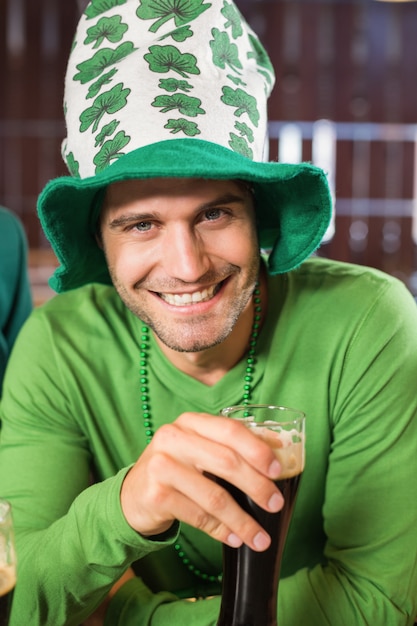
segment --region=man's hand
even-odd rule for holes
[[[206,475],[214,475],[236,486],[267,511],[276,512],[282,508],[283,499],[279,491],[272,481],[278,478],[281,468],[270,447],[242,424],[234,420],[200,413],[183,413],[175,422],[163,426],[157,430],[151,442],[127,475],[121,489],[121,503],[124,514],[131,527],[144,536],[154,536],[166,532],[176,519],[202,530],[214,538],[233,547],[237,547],[244,543],[254,550],[259,551],[265,550],[270,544],[270,538],[254,519],[242,510],[229,493]]]

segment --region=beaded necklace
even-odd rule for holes
[[[140,357],[140,382],[141,404],[143,419],[143,424],[146,436],[146,443],[149,444],[153,438],[154,430],[151,412],[148,378],[148,355],[150,347],[149,340],[149,329],[146,325],[142,325],[141,330]],[[242,401],[242,405],[246,405],[250,403],[252,392],[252,383],[254,375],[256,362],[256,349],[262,314],[261,302],[259,286],[257,282],[253,294],[254,312],[252,328],[247,352]],[[186,553],[182,544],[178,540],[174,545],[175,550],[183,565],[193,574],[199,578],[211,582],[221,582],[223,574],[213,575],[203,572],[193,564]]]

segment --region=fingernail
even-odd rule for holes
[[[227,544],[232,547],[237,548],[241,546],[243,542],[242,541],[238,536],[231,532],[227,538]]]
[[[270,538],[265,534],[261,532],[259,532],[254,538],[254,546],[255,546],[257,550],[262,551],[266,550],[269,547],[270,543]]]
[[[282,495],[278,493],[274,493],[271,497],[268,503],[268,507],[270,511],[275,512],[277,512],[282,508],[283,504],[283,499]]]
[[[275,459],[271,464],[269,468],[269,473],[270,477],[275,478],[276,478],[280,475],[281,471],[281,466],[279,462]]]

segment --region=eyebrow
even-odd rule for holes
[[[155,214],[147,214],[143,213],[135,214],[128,213],[130,214],[124,214],[110,221],[107,226],[111,229],[116,229],[122,226],[128,225],[129,223],[145,222],[155,218]]]
[[[155,213],[129,213],[127,214],[123,214],[111,220],[107,226],[112,230],[114,230],[132,223],[145,222],[154,219],[159,214]],[[243,195],[242,196],[231,193],[227,193],[197,207],[195,213],[205,211],[223,204],[243,203],[245,199]]]

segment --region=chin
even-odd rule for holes
[[[195,353],[210,349],[211,348],[222,343],[232,331],[222,333],[220,336],[214,337],[213,336],[205,337],[200,333],[192,333],[193,336],[187,336],[181,335],[181,337],[163,332],[156,328],[152,328],[155,333],[158,337],[160,341],[170,349],[179,352]]]

